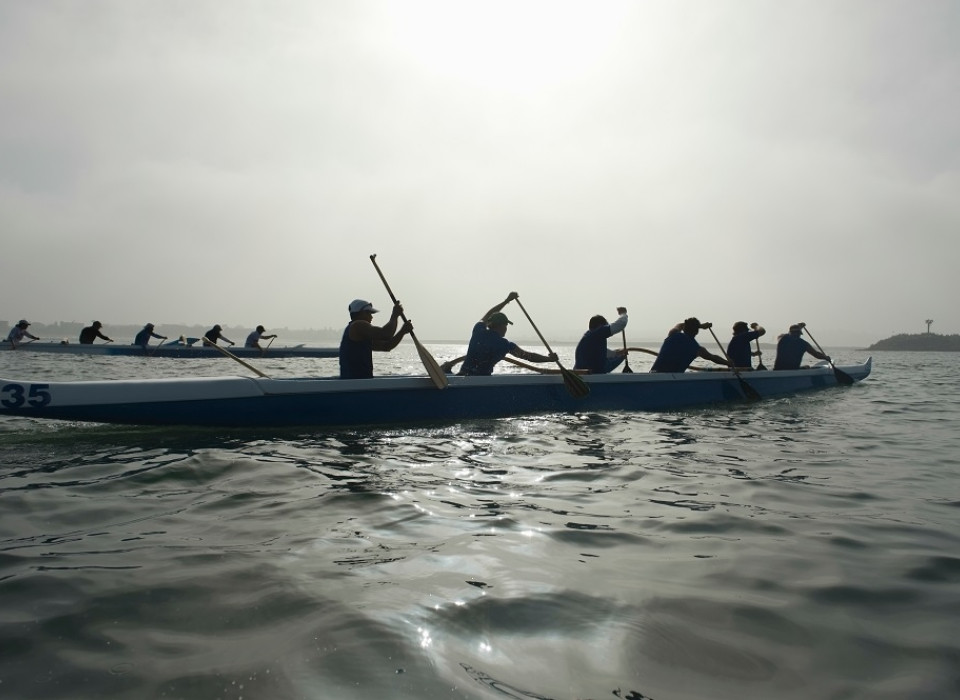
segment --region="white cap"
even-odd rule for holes
[[[372,313],[378,313],[378,310],[374,308],[370,302],[362,299],[355,299],[349,304],[348,309],[351,314],[354,314],[366,311]]]

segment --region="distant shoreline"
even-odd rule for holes
[[[932,333],[922,333],[920,334],[900,334],[878,341],[867,348],[867,350],[886,351],[960,351],[960,335],[943,335]]]

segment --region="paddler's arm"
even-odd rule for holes
[[[386,340],[371,340],[372,349],[376,351],[389,351],[395,348],[406,334],[412,332],[413,327],[411,322],[407,320],[396,334],[392,337]]]
[[[628,320],[627,311],[625,307],[617,307],[618,316],[619,316],[617,320],[609,324],[610,332],[611,337],[621,332],[626,327]]]
[[[698,356],[703,359],[728,367],[731,366],[729,361],[724,357],[710,353],[702,346],[700,346],[698,352]],[[712,323],[708,322],[706,323],[701,323],[700,328],[703,329],[708,329],[712,328]]]
[[[518,292],[511,292],[505,300],[491,308],[481,319],[485,324],[492,315],[499,312],[509,303],[519,297]]]
[[[539,363],[558,362],[558,357],[556,353],[545,355],[524,350],[521,348],[517,347],[508,353],[526,361]]]
[[[726,358],[711,353],[701,346],[698,352],[698,356],[703,359],[714,362],[714,363],[726,366],[730,366]]]
[[[349,338],[356,342],[369,341],[375,345],[374,349],[378,349],[375,343],[391,341],[395,335],[398,319],[403,312],[403,307],[398,301],[394,306],[389,321],[382,326],[375,326],[367,320],[361,319],[354,320],[349,327]]]

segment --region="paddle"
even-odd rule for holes
[[[271,338],[267,344],[266,347],[261,347],[259,350],[261,357],[265,356],[267,351],[272,343],[276,336],[275,336]]]
[[[762,398],[760,394],[743,379],[739,371],[730,360],[725,349],[710,326],[709,330],[720,348],[723,355],[727,360],[739,383],[747,399],[752,401],[756,401]]]
[[[849,375],[838,369],[831,360],[827,360],[834,372],[838,384],[843,385],[853,385],[855,380]],[[808,330],[805,324],[801,323],[801,328],[806,329],[807,334],[814,343],[819,351],[824,355],[827,355],[819,344]]]
[[[163,345],[166,339],[162,339],[156,346],[155,345],[148,354],[149,356],[153,356],[158,348]]]
[[[763,364],[762,359],[762,352],[760,348],[759,340],[758,337],[755,341],[757,349],[758,363],[757,370],[766,370],[766,368]]]
[[[204,337],[203,341],[205,345],[210,345],[221,353],[237,362],[261,377],[268,378],[268,376],[232,353],[221,347],[215,342],[209,340],[208,338]]]
[[[411,328],[410,335],[414,343],[421,361],[423,364],[430,378],[438,389],[443,389],[447,387],[449,382],[446,375],[437,362],[425,347],[420,342]],[[376,254],[371,254],[370,259],[395,306],[398,302],[376,261]],[[407,321],[406,316],[401,313],[401,317],[405,324]]]
[[[570,394],[575,398],[585,398],[590,392],[590,388],[584,380],[580,378],[577,374],[563,367],[558,358],[556,361],[562,375],[565,386]],[[519,299],[517,297],[516,302],[543,343],[549,354],[554,354],[546,340],[537,327]]]
[[[633,370],[629,366],[629,362],[628,357],[629,351],[627,347],[627,343],[625,334],[625,330],[621,330],[622,335],[624,352],[624,367],[621,373],[633,373]]]

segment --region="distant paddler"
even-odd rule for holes
[[[219,340],[222,340],[232,346],[236,343],[222,335],[222,328],[218,323],[209,330],[205,333],[204,337],[207,343],[211,345],[217,345]]]
[[[26,320],[21,319],[10,331],[5,339],[10,343],[12,349],[16,349],[22,342],[25,337],[35,341],[40,339],[26,330],[31,324]]]
[[[113,342],[113,339],[108,337],[101,331],[102,325],[101,321],[94,320],[91,325],[82,329],[79,336],[79,340],[80,344],[93,344],[97,338],[103,339],[107,342]]]
[[[142,330],[138,332],[132,344],[139,346],[145,349],[149,346],[150,339],[154,338],[162,340],[166,340],[167,336],[162,335],[155,332],[155,326],[151,323],[147,323]]]
[[[255,330],[248,335],[245,341],[244,347],[258,349],[263,356],[265,349],[260,344],[261,339],[273,339],[277,338],[276,334],[266,334],[265,327],[262,325],[258,325]]]

